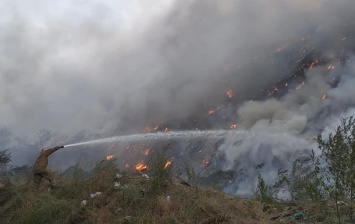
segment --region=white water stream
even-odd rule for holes
[[[141,141],[158,140],[181,139],[192,139],[196,138],[215,139],[219,139],[231,135],[245,134],[245,131],[235,130],[207,130],[201,131],[198,130],[194,131],[175,131],[163,132],[147,133],[139,134],[125,135],[119,136],[100,139],[71,144],[66,145],[63,147],[70,147],[84,145],[93,144],[97,144],[115,142],[124,142]]]

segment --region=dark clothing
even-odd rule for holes
[[[44,171],[46,172],[38,173],[34,174],[34,180],[33,185],[35,189],[38,189],[40,185],[42,178],[44,178],[50,182],[51,186],[53,186],[53,175],[48,171]]]
[[[48,156],[50,155],[59,149],[60,149],[60,147],[56,147],[54,148],[48,149],[40,154],[40,155],[37,159],[34,166],[34,174],[39,173],[45,172],[48,164]]]
[[[40,185],[42,178],[44,178],[49,181],[52,186],[53,184],[53,175],[46,169],[48,164],[48,156],[50,155],[62,147],[58,146],[50,149],[48,149],[41,153],[39,157],[37,159],[34,166],[33,170],[34,176],[34,180],[33,185],[35,189],[38,189]]]

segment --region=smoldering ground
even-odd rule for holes
[[[108,1],[99,3],[95,1],[74,4],[68,1],[54,5],[34,1],[25,5],[15,1],[3,1],[0,40],[0,78],[1,124],[21,139],[21,151],[14,146],[14,161],[26,161],[21,155],[37,155],[33,152],[38,130],[49,129],[56,134],[45,144],[69,143],[104,137],[141,132],[146,125],[167,124],[176,129],[230,127],[221,117],[229,116],[239,124],[238,128],[256,133],[282,133],[293,139],[310,139],[334,120],[355,106],[351,96],[354,68],[352,61],[354,50],[354,16],[355,2],[347,0],[336,3],[329,0],[299,1],[263,0],[226,0],[140,1],[129,3]],[[303,150],[307,146],[283,145],[278,148],[276,141],[286,141],[288,137],[280,136],[283,140],[271,138],[261,138],[257,136],[242,145],[253,164],[264,162],[262,157],[253,156],[256,152],[273,156]],[[219,149],[228,156],[220,167],[233,167],[241,154],[240,148],[233,138],[226,139]],[[74,160],[83,156],[84,150],[60,151],[53,163],[62,165],[68,154]],[[222,105],[223,109],[206,119],[208,110]],[[226,95],[226,90],[234,90],[234,97],[230,100]],[[87,157],[94,157],[96,152],[85,152]],[[274,89],[275,83],[282,83],[283,88]],[[268,143],[273,150],[261,150]],[[274,90],[283,94],[269,95]],[[27,144],[34,146],[29,150],[25,150]],[[54,8],[60,10],[56,14]]]

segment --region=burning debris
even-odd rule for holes
[[[108,155],[107,157],[106,155],[106,160],[110,160],[114,159],[114,156],[112,155]]]
[[[149,154],[150,150],[151,149],[145,149],[143,154],[146,156]]]
[[[220,106],[215,109],[212,109],[208,111],[208,115],[213,115],[219,110],[225,106]]]
[[[121,136],[67,145],[69,147],[96,144],[113,144],[105,148],[106,160],[118,159],[118,166],[141,173],[148,170],[147,162],[153,153],[153,149],[158,151],[166,141],[174,141],[169,157],[174,159],[174,166],[182,166],[186,160],[200,173],[239,168],[240,164],[248,166],[244,161],[252,163],[267,162],[271,164],[268,171],[277,166],[285,166],[285,160],[275,158],[290,157],[313,144],[309,140],[321,130],[326,130],[333,118],[353,113],[355,103],[353,99],[355,40],[353,29],[354,7],[352,0],[335,5],[329,1],[322,2],[318,8],[289,2],[284,4],[270,4],[259,0],[260,8],[267,8],[260,13],[249,0],[233,1],[228,13],[218,7],[203,7],[216,2],[205,0],[197,4],[184,1],[176,4],[173,14],[167,13],[168,20],[161,18],[142,39],[128,38],[142,43],[133,48],[131,42],[120,45],[114,41],[101,41],[102,37],[116,37],[115,30],[108,30],[106,35],[98,35],[89,41],[98,63],[86,64],[95,56],[82,52],[87,46],[77,28],[69,25],[68,36],[73,36],[75,43],[70,51],[63,45],[45,50],[48,45],[35,44],[35,49],[28,53],[21,52],[32,47],[25,45],[39,39],[25,33],[34,28],[25,29],[16,46],[25,46],[4,51],[3,73],[15,78],[4,78],[4,91],[17,83],[21,83],[19,95],[3,94],[4,108],[3,112],[10,122],[27,124],[13,115],[26,114],[22,119],[27,122],[27,114],[39,115],[32,120],[39,121],[45,117],[39,109],[44,101],[42,94],[36,95],[37,91],[30,89],[33,83],[37,83],[36,89],[46,86],[42,77],[48,77],[64,70],[57,67],[57,61],[62,61],[67,52],[72,52],[79,66],[66,66],[65,74],[77,74],[76,80],[85,80],[84,90],[80,90],[75,82],[64,86],[74,97],[69,99],[60,97],[52,102],[65,102],[69,111],[61,115],[67,120],[77,120],[79,131],[102,125],[103,133],[113,133]],[[58,32],[56,26],[43,25],[45,37]],[[66,131],[71,130],[54,119],[47,119],[48,126],[59,127]],[[22,79],[18,68],[29,69],[30,79]],[[255,13],[240,12],[239,4],[244,4]],[[40,144],[54,138],[42,132]],[[43,64],[44,69],[31,68],[27,64]],[[220,134],[217,130],[235,131],[233,135]],[[25,55],[23,66],[14,66],[23,55]],[[31,102],[39,107],[28,108],[23,102]],[[107,74],[99,79],[92,72]],[[94,30],[106,30],[96,26],[102,23],[94,23]],[[309,145],[300,147],[301,140],[305,140]],[[86,138],[79,135],[72,140],[82,140]],[[130,75],[115,75],[117,70]],[[271,16],[264,20],[268,9]],[[249,18],[259,13],[261,18]],[[165,166],[170,167],[172,162],[168,160]],[[98,119],[91,119],[99,115],[105,117]],[[137,133],[132,135],[121,135],[121,133]],[[98,98],[87,97],[96,95],[102,93]],[[5,23],[4,28],[14,25]],[[13,45],[3,42],[4,47]],[[42,53],[35,58],[36,51]],[[54,57],[43,57],[46,53]],[[85,55],[84,59],[74,55]],[[121,152],[110,152],[119,148]],[[141,86],[136,84],[144,79]],[[9,98],[16,101],[7,103]],[[2,42],[10,39],[2,37]],[[288,146],[285,142],[295,143]],[[128,51],[131,57],[125,57]],[[51,94],[57,94],[55,88]],[[80,105],[78,99],[84,100]],[[103,52],[97,49],[108,50]],[[81,105],[94,105],[86,107]]]
[[[172,160],[168,160],[168,162],[167,160],[164,166],[164,169],[166,169],[170,167],[172,163]]]
[[[234,93],[233,90],[228,90],[226,93],[226,95],[230,98],[234,97]]]
[[[148,166],[143,163],[138,163],[137,165],[136,163],[135,169],[136,171],[141,172],[148,170]]]
[[[230,128],[232,129],[236,129],[238,125],[236,124],[238,123],[235,123],[231,124]]]
[[[150,126],[146,126],[144,129],[144,133],[152,132],[156,131],[161,127],[158,125],[156,125],[152,127]]]
[[[326,98],[326,94],[325,93],[322,97],[323,102],[325,99],[326,101],[327,96]]]

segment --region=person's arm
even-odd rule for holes
[[[50,155],[61,148],[64,148],[64,146],[56,146],[56,147],[49,149],[44,152],[46,156],[49,156]]]

